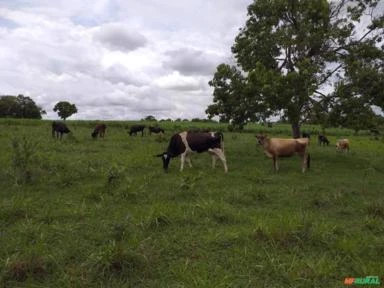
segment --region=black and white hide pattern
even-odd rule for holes
[[[163,167],[165,172],[167,172],[171,158],[179,156],[181,157],[181,164],[180,171],[183,171],[185,161],[187,161],[190,167],[192,166],[190,155],[195,152],[199,153],[206,152],[210,153],[212,156],[212,167],[214,168],[216,164],[216,160],[220,159],[223,165],[225,172],[228,172],[228,169],[224,152],[224,143],[223,134],[220,132],[189,132],[185,131],[173,135],[170,140],[169,145],[166,152],[156,155],[157,157],[161,157],[163,161]]]

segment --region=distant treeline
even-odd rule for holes
[[[21,95],[16,96],[6,95],[0,95],[0,118],[22,118],[37,119],[41,119],[43,114],[47,113],[40,107],[29,97]]]

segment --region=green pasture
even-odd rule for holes
[[[314,136],[310,145],[311,169],[302,175],[299,157],[281,159],[279,173],[274,173],[271,159],[265,157],[260,147],[256,145],[255,133],[265,132],[272,136],[290,137],[290,126],[281,124],[270,128],[254,124],[247,126],[244,132],[227,132],[227,125],[215,123],[165,122],[158,123],[167,130],[164,138],[159,135],[130,137],[127,132],[130,122],[107,122],[106,138],[94,140],[90,137],[95,121],[67,121],[73,135],[65,135],[62,141],[51,138],[50,121],[37,121],[2,119],[0,125],[0,287],[345,287],[343,283],[345,277],[379,276],[383,285],[384,257],[384,143],[382,139],[373,139],[366,130],[356,135],[351,130],[331,128],[326,131],[332,144],[328,147],[318,147]],[[168,175],[163,172],[161,159],[152,156],[165,151],[172,132],[199,128],[209,128],[225,131],[225,150],[229,171],[226,175],[219,160],[216,169],[212,170],[210,156],[206,153],[192,155],[193,168],[186,166],[183,172],[179,172],[180,158],[172,159]],[[335,142],[339,137],[349,137],[352,150],[348,153],[336,153]],[[308,125],[304,130],[321,129]]]

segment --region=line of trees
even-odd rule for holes
[[[17,96],[13,96],[9,95],[0,96],[0,118],[8,117],[17,118],[41,119],[43,115],[47,113],[39,106],[29,97],[28,97],[21,94]]]
[[[42,115],[46,114],[46,111],[36,104],[32,98],[19,94],[18,96],[6,95],[0,95],[0,118],[5,118],[7,117],[14,118],[42,119]],[[53,111],[58,113],[59,117],[64,120],[74,114],[78,112],[76,105],[70,103],[66,101],[60,101],[54,106]]]
[[[232,47],[232,51],[236,64],[232,65],[223,63],[218,66],[213,78],[208,84],[214,88],[213,97],[213,104],[209,105],[206,112],[210,118],[217,116],[223,121],[229,121],[241,129],[247,122],[264,121],[270,116],[278,115],[287,119],[291,125],[293,138],[300,136],[300,125],[310,117],[315,118],[325,127],[329,121],[347,126],[355,126],[359,119],[370,119],[373,113],[372,104],[384,110],[384,53],[383,49],[384,21],[383,11],[378,11],[377,6],[381,0],[336,0],[332,1],[322,0],[307,1],[301,0],[281,0],[259,1],[255,0],[248,8],[248,17],[244,27],[239,32]],[[335,83],[331,93],[323,92],[329,89],[330,83]]]

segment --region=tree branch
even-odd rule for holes
[[[327,74],[318,84],[319,86],[323,84],[337,71],[343,66],[343,64],[339,64],[335,69]]]

